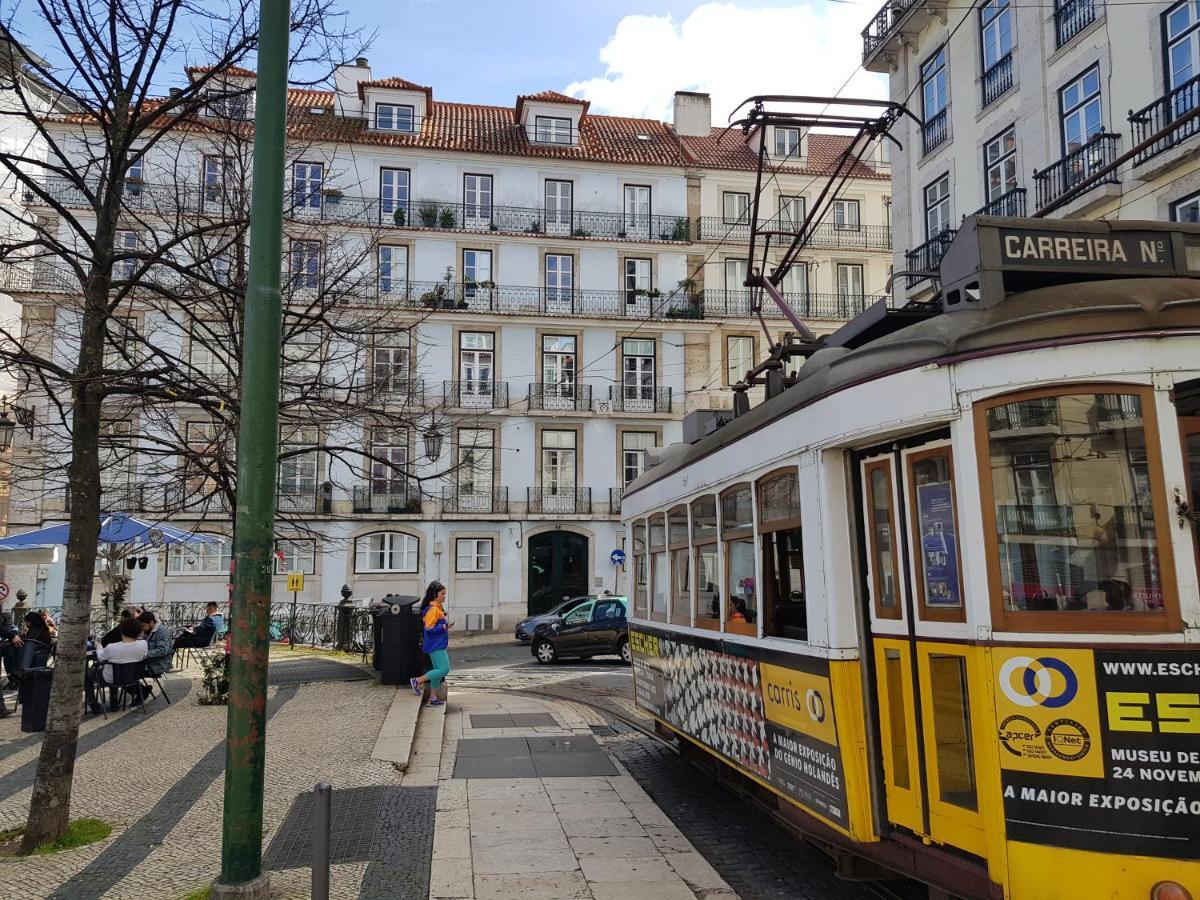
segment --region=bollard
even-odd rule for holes
[[[312,837],[312,900],[328,900],[330,885],[330,844],[332,789],[331,784],[322,782],[316,785],[314,792],[314,813]]]

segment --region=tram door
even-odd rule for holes
[[[914,616],[925,622],[953,621],[961,611],[957,520],[953,496],[953,462],[947,444],[868,458],[860,466],[877,705],[888,821],[916,835],[981,856],[987,853],[979,810],[974,748],[975,718],[972,701],[982,712],[983,698],[972,698],[969,687],[974,659],[962,645],[938,642],[936,633],[916,639]]]

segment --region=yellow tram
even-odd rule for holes
[[[821,343],[791,348],[807,358],[793,375],[768,383],[767,399],[693,443],[667,448],[625,495],[636,702],[692,750],[718,761],[856,872],[899,871],[931,885],[931,895],[1055,900],[1109,898],[1200,899],[1200,592],[1196,494],[1200,486],[1200,227],[1152,222],[1082,222],[967,218],[943,260],[937,305],[870,311]]]

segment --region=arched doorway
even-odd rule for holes
[[[528,614],[533,615],[543,613],[561,602],[563,598],[588,593],[588,580],[589,539],[584,535],[568,531],[556,530],[541,533],[528,538]]]

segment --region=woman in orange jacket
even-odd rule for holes
[[[436,580],[429,584],[422,605],[424,634],[423,649],[430,658],[433,667],[423,675],[409,680],[414,694],[421,695],[427,682],[430,686],[432,695],[428,705],[435,707],[445,705],[444,679],[450,670],[450,662],[448,654],[448,639],[449,623],[444,610],[446,587]]]

